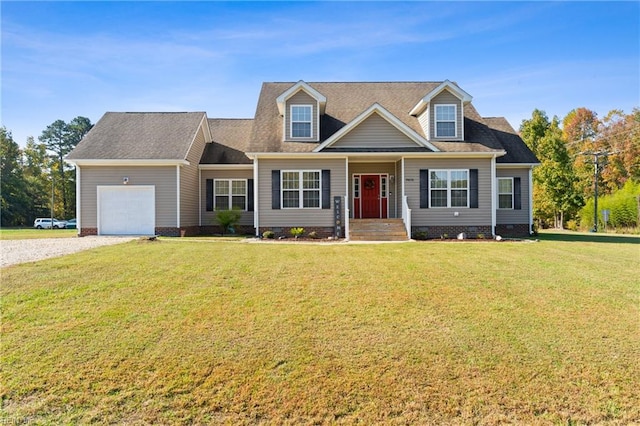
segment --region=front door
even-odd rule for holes
[[[362,218],[380,218],[380,175],[362,175],[361,180],[362,192],[361,196],[362,208]]]

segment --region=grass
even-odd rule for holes
[[[71,238],[77,236],[77,229],[46,229],[24,228],[0,228],[0,240],[32,239],[49,238]]]
[[[199,424],[381,424],[626,424],[640,421],[640,403],[638,246],[634,244],[556,241],[543,235],[539,243],[423,243],[360,245],[257,244],[166,239],[105,247],[56,259],[3,268],[1,289],[2,339],[0,390],[3,406],[0,421],[54,424],[101,423],[154,424],[188,423]]]

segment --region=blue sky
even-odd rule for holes
[[[206,111],[209,117],[253,117],[262,81],[455,81],[474,98],[473,102],[482,116],[505,116],[516,130],[536,107],[561,118],[573,108],[585,106],[603,116],[613,108],[629,111],[640,104],[640,2],[628,2],[244,2],[1,2],[2,44],[2,122],[21,146],[29,135],[37,138],[45,127],[57,119],[68,121],[79,115],[89,117],[94,124],[106,111]]]

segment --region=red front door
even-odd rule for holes
[[[362,218],[380,218],[380,175],[361,175],[361,188]]]

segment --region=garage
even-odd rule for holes
[[[98,235],[155,235],[155,187],[151,185],[124,185],[122,186],[97,186]]]

